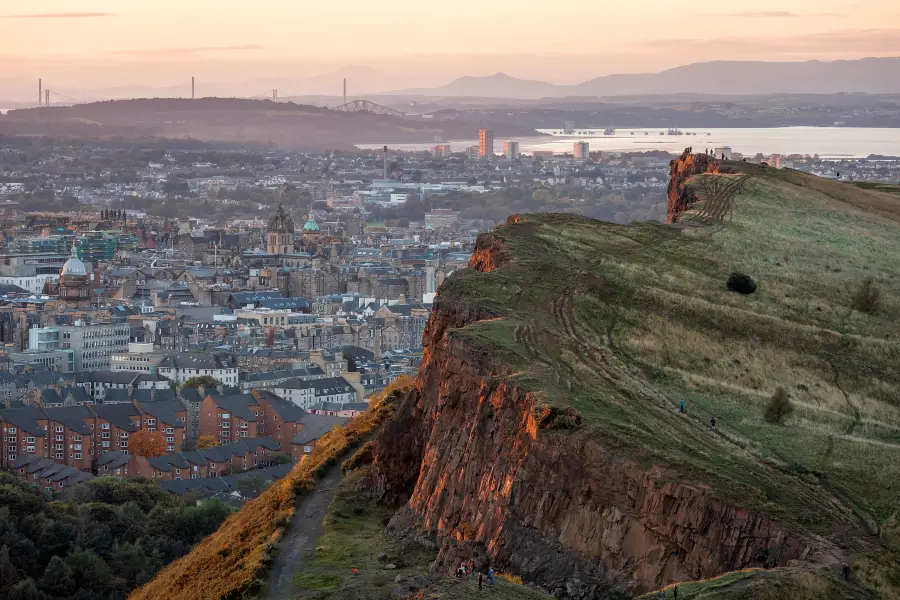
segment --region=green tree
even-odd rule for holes
[[[40,582],[40,589],[50,596],[67,597],[75,587],[75,581],[73,577],[71,568],[58,556],[53,556],[44,571],[43,577]]]
[[[43,596],[39,590],[33,579],[29,578],[19,582],[10,588],[7,598],[10,600],[43,600]]]
[[[201,385],[207,387],[216,387],[222,384],[221,382],[209,375],[205,375],[201,376],[190,377],[182,386],[184,388],[197,388]]]

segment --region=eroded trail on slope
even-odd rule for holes
[[[271,600],[289,600],[295,596],[295,587],[291,578],[306,560],[315,553],[317,542],[322,533],[323,521],[336,489],[341,480],[340,464],[335,464],[328,471],[324,477],[317,482],[311,492],[298,498],[294,516],[291,524],[278,544],[277,556],[271,567],[268,589],[265,598]]]

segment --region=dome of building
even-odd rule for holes
[[[61,276],[86,276],[87,274],[86,268],[84,264],[77,256],[76,246],[73,243],[71,254],[71,256],[64,264],[61,271]]]
[[[320,229],[318,225],[314,220],[310,219],[304,225],[303,230],[310,232],[318,232]]]
[[[267,231],[270,233],[294,233],[294,222],[292,218],[285,213],[283,205],[279,204],[275,213],[271,217],[268,223]]]

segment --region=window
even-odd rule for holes
[[[15,427],[9,427],[7,431],[11,434],[15,434],[17,432],[17,428]]]
[[[33,437],[27,437],[26,439],[26,443],[29,444],[34,444],[35,442],[35,438]]]
[[[109,430],[110,428],[110,424],[108,423],[104,423],[101,425],[101,429],[105,430]]]
[[[10,454],[8,458],[9,458],[10,461],[15,461],[17,457],[16,455],[12,454]],[[24,469],[22,469],[21,472],[24,472]]]
[[[56,444],[55,449],[56,450],[64,450],[64,444]]]
[[[56,437],[56,441],[64,441],[64,436],[62,435],[57,435]]]
[[[63,433],[64,431],[64,427],[62,426],[56,426],[56,432],[59,433]]]
[[[169,427],[171,428],[166,428],[166,433],[169,434],[174,434],[174,428]]]
[[[82,453],[75,453],[74,458],[77,460],[81,460],[82,458]]]
[[[63,460],[64,456],[64,454],[62,453],[57,453],[56,452],[55,457],[57,460]]]
[[[308,454],[312,452],[312,447],[310,446],[304,446],[304,452]]]
[[[26,446],[25,450],[27,454],[28,453],[34,453],[35,451],[35,446]]]
[[[110,442],[108,441],[103,441],[102,444],[101,444],[103,448],[109,448],[110,446]]]
[[[79,435],[73,435],[72,440],[74,442],[80,442],[82,441],[82,437]]]

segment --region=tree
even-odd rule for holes
[[[852,308],[864,313],[873,313],[877,311],[881,303],[880,290],[875,286],[872,278],[867,278],[859,284],[852,304]]]
[[[10,589],[8,597],[8,600],[42,600],[42,595],[39,591],[33,579],[29,578],[19,582]]]
[[[213,436],[200,436],[197,441],[195,447],[197,450],[206,449],[218,445],[218,443]]]
[[[770,423],[781,423],[785,417],[791,414],[794,410],[793,406],[790,401],[788,392],[780,386],[775,392],[770,400],[765,413],[765,420]]]
[[[165,436],[160,432],[138,431],[130,436],[129,441],[129,450],[131,454],[151,458],[161,456],[165,453],[167,446]]]
[[[209,375],[205,375],[201,376],[190,377],[182,386],[184,388],[197,388],[201,386],[208,387],[216,387],[222,384],[221,382]]]
[[[75,582],[73,577],[71,568],[58,556],[53,556],[45,569],[40,584],[40,589],[50,596],[63,597],[67,596],[75,587]]]

